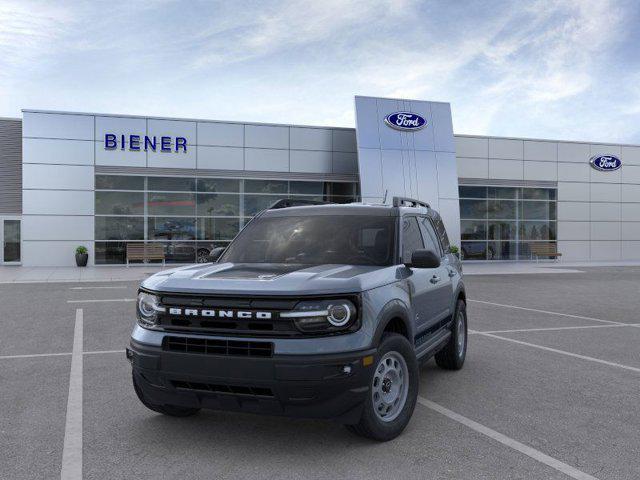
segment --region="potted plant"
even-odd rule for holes
[[[76,249],[75,260],[76,258],[76,263],[78,267],[86,267],[88,260],[88,251],[86,247],[84,246],[78,246]]]
[[[457,257],[460,258],[459,248],[455,245],[450,245],[450,253],[451,253]]]

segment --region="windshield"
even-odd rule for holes
[[[391,265],[394,259],[395,217],[369,216],[293,216],[265,218],[261,217],[250,222],[228,248],[219,261],[239,263],[283,263],[312,265],[331,264],[369,265],[385,266]]]

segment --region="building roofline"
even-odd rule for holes
[[[450,102],[437,101],[427,100],[412,99],[402,98],[384,97],[380,97],[361,95],[355,95],[355,98],[361,98],[378,99],[395,101],[410,102],[432,103],[443,104],[450,104]]]
[[[532,141],[555,143],[568,143],[579,144],[600,145],[632,147],[640,147],[640,144],[630,144],[611,142],[596,142],[592,141],[570,140],[550,139],[523,137],[508,137],[484,135],[462,134],[458,134],[454,133],[454,137],[474,138],[489,139],[509,140]]]
[[[0,120],[4,120],[17,121],[21,122],[22,120],[21,118],[11,117],[4,117],[0,116]]]
[[[61,111],[38,109],[22,109],[22,113],[33,113],[71,115],[97,116],[104,117],[131,118],[138,118],[158,120],[181,121],[190,122],[217,123],[247,125],[273,126],[282,127],[292,127],[305,128],[326,129],[352,131],[356,128],[315,125],[288,124],[284,123],[255,122],[251,121],[232,121],[207,119],[176,117],[170,117],[124,114],[103,113],[91,112]]]

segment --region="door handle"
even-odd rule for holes
[[[441,279],[439,276],[435,275],[434,274],[430,280],[430,283],[434,284],[438,283]]]
[[[453,269],[448,269],[448,276],[451,277],[455,276],[456,275],[456,271]]]

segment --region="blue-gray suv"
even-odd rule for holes
[[[137,301],[137,321],[126,353],[133,366],[133,384],[140,401],[151,410],[174,416],[190,416],[202,408],[338,420],[357,434],[385,442],[401,434],[413,413],[419,389],[419,365],[433,356],[440,367],[454,371],[463,367],[467,345],[467,315],[461,263],[452,253],[441,217],[424,202],[395,197],[392,205],[338,204],[307,205],[304,201],[282,200],[253,218],[226,249],[214,249],[209,262],[156,273],[141,284]]]

